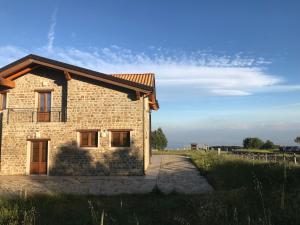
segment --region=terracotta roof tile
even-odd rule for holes
[[[135,74],[137,73],[133,74],[110,74],[114,77],[120,78],[126,80],[140,84],[145,85],[150,87],[154,87],[154,75],[155,74],[151,73]]]
[[[138,84],[147,86],[153,88],[154,90],[150,96],[149,98],[153,97],[152,98],[152,102],[150,104],[151,109],[157,110],[159,109],[159,105],[156,98],[155,87],[155,74],[153,73],[143,73],[141,74],[135,73],[131,74],[111,74],[111,76],[121,79],[122,79]]]

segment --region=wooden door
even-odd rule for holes
[[[48,142],[46,141],[32,141],[30,165],[30,174],[47,174],[47,168],[48,150]]]
[[[37,121],[40,122],[50,122],[51,114],[51,92],[39,92],[38,95],[38,104]]]

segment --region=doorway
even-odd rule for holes
[[[47,174],[48,153],[48,141],[40,141],[36,140],[38,141],[32,141],[31,144],[31,148],[30,167],[30,174],[34,174],[43,175]]]

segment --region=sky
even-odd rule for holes
[[[0,0],[0,67],[31,53],[58,60],[106,73],[135,73],[152,72],[156,74],[157,96],[160,106],[159,111],[152,113],[153,128],[163,127],[169,141],[168,148],[187,146],[192,142],[211,145],[241,145],[244,137],[259,137],[264,140],[271,139],[275,144],[294,145],[293,139],[300,134],[300,25],[300,1],[234,0],[183,1],[175,0],[112,0],[108,1],[84,0],[29,0],[25,1],[7,0]]]

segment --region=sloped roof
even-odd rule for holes
[[[15,85],[14,79],[19,76],[26,73],[31,70],[38,66],[42,66],[62,71],[68,76],[68,79],[70,79],[72,74],[107,83],[122,87],[133,90],[137,92],[145,93],[151,99],[150,103],[152,108],[156,110],[159,107],[156,99],[155,82],[155,77],[153,73],[135,74],[114,74],[110,75],[87,69],[62,62],[39,56],[31,54],[24,57],[1,68],[0,69],[0,86],[4,86],[12,89]]]
[[[131,74],[112,74],[112,76],[123,79],[136,83],[137,83],[154,88],[155,82],[154,83],[155,75],[152,73],[133,73]]]
[[[106,74],[95,71],[81,67],[76,66],[62,62],[43,57],[31,54],[1,68],[0,69],[0,78],[7,78],[13,74],[16,73],[22,69],[29,67],[31,65],[40,65],[60,70],[65,71],[78,75],[105,82],[125,87],[127,88],[144,92],[150,92],[154,90],[148,86],[133,82]]]

